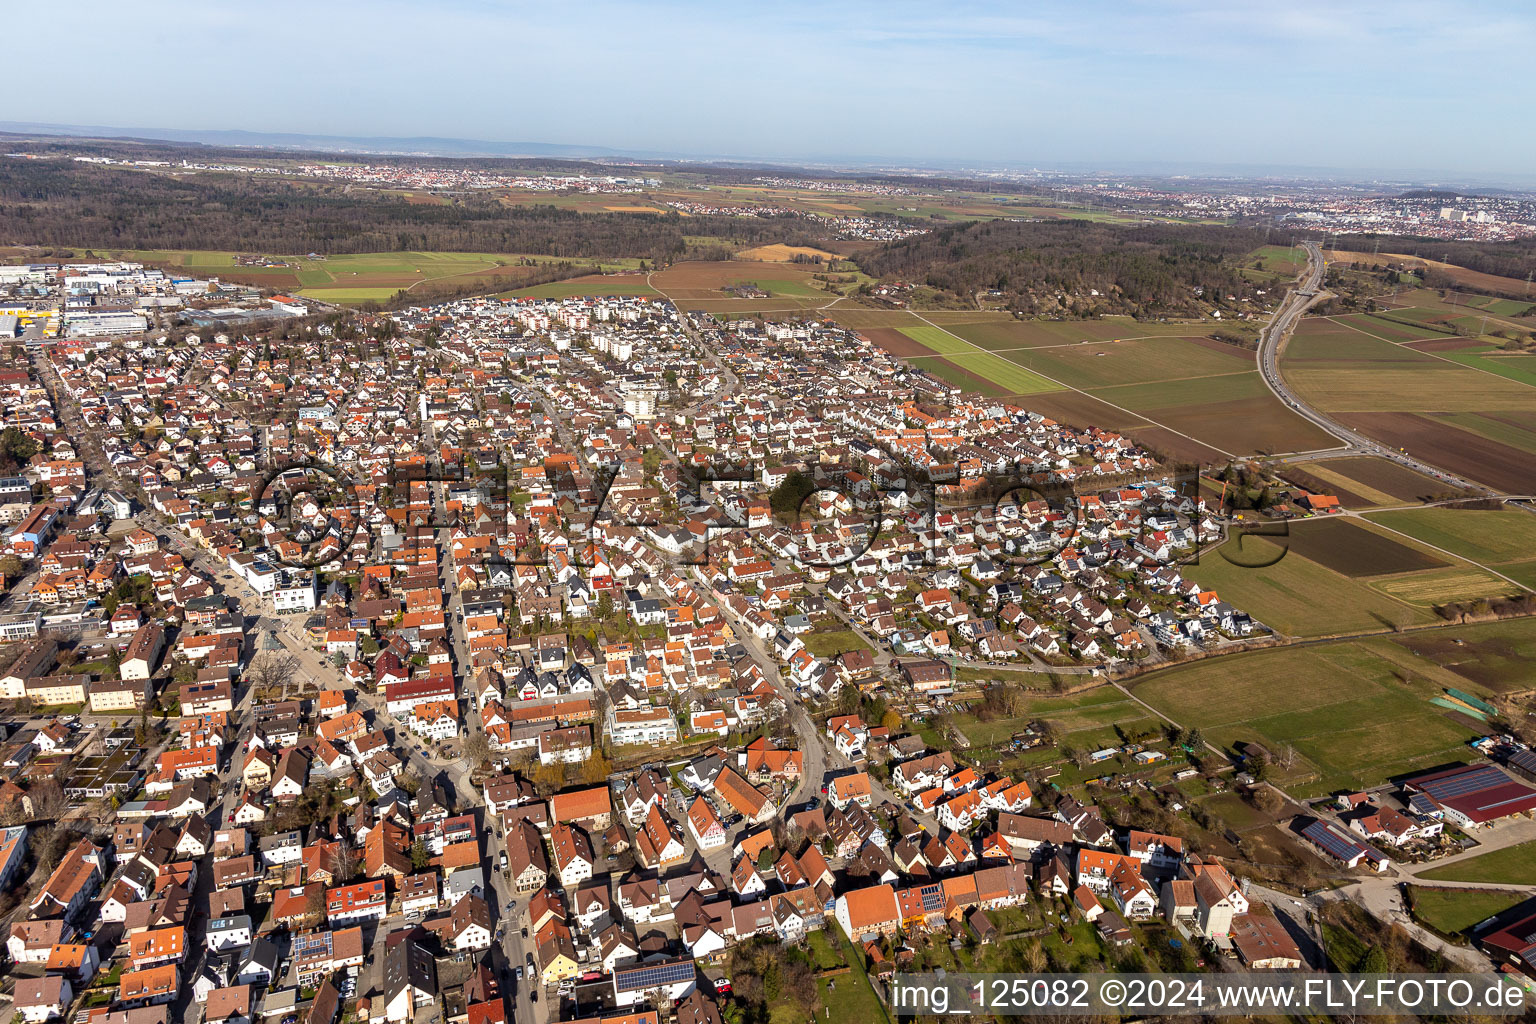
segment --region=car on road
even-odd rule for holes
[[[517,966],[513,973],[513,978],[516,980],[521,980],[525,969],[521,966]]]
[[[521,937],[525,939],[529,937],[529,930],[526,926],[521,929]]]
[[[529,968],[532,968],[534,965],[534,955],[530,952],[526,954],[526,963]]]

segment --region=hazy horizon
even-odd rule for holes
[[[83,26],[110,22],[113,31],[73,33],[69,76],[51,76],[55,55],[46,47],[16,47],[11,62],[20,79],[48,81],[12,118],[40,124],[364,138],[479,140],[711,159],[961,167],[1217,167],[1457,178],[1472,182],[1530,180],[1536,141],[1514,129],[1524,113],[1507,69],[1508,56],[1536,41],[1536,16],[1517,4],[1373,3],[1334,6],[1311,0],[1268,10],[1196,0],[1100,5],[970,3],[937,13],[928,5],[855,3],[832,9],[795,2],[743,13],[690,2],[649,5],[642,16],[606,0],[572,9],[454,0],[432,8],[345,0],[320,8],[273,0],[253,19],[249,7],[149,0],[131,20],[99,0],[83,0],[73,8]],[[35,4],[12,12],[19,38],[41,38],[55,27]],[[133,88],[122,85],[124,58],[133,66]],[[1460,142],[1431,141],[1452,128]]]

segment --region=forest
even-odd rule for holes
[[[232,174],[201,174],[190,177],[123,168],[52,161],[0,160],[0,243],[130,249],[200,249],[281,254],[401,251],[462,251],[533,254],[575,258],[628,257],[670,263],[687,252],[686,235],[752,245],[776,242],[808,246],[819,241],[796,221],[668,214],[588,213],[542,205],[507,206],[488,196],[469,197],[452,205],[416,204],[386,194]]]
[[[878,247],[855,257],[862,271],[872,276],[921,284],[964,298],[992,289],[1002,294],[1010,308],[1024,314],[1081,316],[1108,313],[1159,315],[1201,312],[1201,295],[1209,302],[1232,294],[1241,300],[1253,297],[1253,284],[1236,271],[1233,259],[1263,244],[1264,232],[1258,229],[1172,224],[1121,226],[1078,220],[1026,222],[1000,221],[959,223]]]

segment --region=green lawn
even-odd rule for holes
[[[821,998],[826,1020],[862,1024],[889,1024],[890,1019],[883,1004],[874,991],[863,965],[863,955],[847,939],[837,925],[829,923],[828,936],[835,939],[837,946],[836,951],[850,968],[848,973],[820,981]]]
[[[1465,932],[1488,918],[1524,901],[1527,897],[1515,892],[1433,888],[1415,885],[1412,889],[1413,914],[1416,918],[1443,934],[1452,935]]]
[[[1536,842],[1529,842],[1498,850],[1452,864],[1422,872],[1419,877],[1428,880],[1516,884],[1527,885],[1536,883]]]
[[[828,630],[815,629],[802,635],[801,639],[810,653],[820,658],[830,658],[843,652],[870,648],[852,629]]]

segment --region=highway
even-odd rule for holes
[[[1311,459],[1350,454],[1382,457],[1454,487],[1483,494],[1494,494],[1486,486],[1454,475],[1374,440],[1351,429],[1311,406],[1289,386],[1279,368],[1279,359],[1284,346],[1306,312],[1315,304],[1330,295],[1321,288],[1326,262],[1318,241],[1301,242],[1308,255],[1308,266],[1295,287],[1289,291],[1267,326],[1261,333],[1256,356],[1261,376],[1270,390],[1293,411],[1340,441],[1343,449],[1323,453],[1307,453],[1299,458]]]

